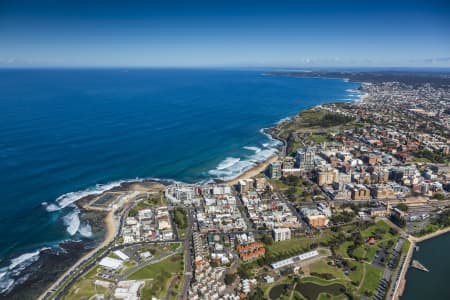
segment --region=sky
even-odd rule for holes
[[[155,1],[119,0],[0,0],[0,67],[272,67],[450,67],[450,1],[386,1],[346,0],[338,1],[266,0]]]

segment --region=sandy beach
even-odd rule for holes
[[[238,176],[236,178],[224,181],[226,183],[230,185],[234,185],[238,183],[239,180],[249,178],[256,176],[262,172],[267,168],[269,164],[278,160],[278,155],[276,154],[264,161],[260,163],[259,163],[250,169],[244,172]]]
[[[84,262],[89,259],[94,255],[101,249],[106,246],[113,241],[117,233],[118,227],[114,215],[114,211],[110,211],[106,216],[104,220],[106,230],[104,239],[98,246],[82,257],[66,271],[49,287],[46,290],[38,299],[45,299],[45,295],[52,290],[57,289],[67,276],[68,276],[75,270]]]

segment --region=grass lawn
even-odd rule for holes
[[[176,249],[180,247],[181,243],[170,243],[170,247],[171,251],[175,251]]]
[[[339,279],[327,280],[320,278],[312,276],[308,276],[308,277],[301,278],[301,282],[309,282],[316,283],[316,284],[324,286],[329,285],[334,283],[338,283],[344,285],[348,285],[348,281],[346,280]]]
[[[375,235],[375,230],[377,229],[381,229],[385,231],[386,232],[383,237],[383,239],[388,239],[394,237],[389,231],[390,227],[387,223],[381,220],[372,225],[360,233],[364,238],[368,238],[371,236]]]
[[[183,228],[177,228],[180,240],[181,238],[182,240],[185,236],[187,231],[187,229]]]
[[[134,280],[145,279],[146,281],[145,285],[142,290],[142,299],[150,299],[154,296],[160,299],[165,296],[169,287],[171,280],[176,276],[182,276],[178,274],[183,270],[183,262],[181,254],[176,254],[157,263],[149,265],[139,270],[127,278],[129,280]]]
[[[165,204],[165,200],[163,196],[159,195],[151,195],[151,197],[145,200],[141,201],[130,210],[129,215],[130,216],[136,216],[138,213],[138,211],[143,209],[150,208],[156,206],[163,205]]]
[[[402,253],[405,254],[407,253],[410,247],[410,241],[406,239],[403,244],[401,250]]]
[[[302,194],[304,190],[304,187],[302,183],[300,183],[296,185],[289,185],[285,183],[281,180],[271,180],[271,184],[275,187],[276,190],[280,191],[285,192],[290,188],[294,187],[295,189],[295,197],[298,198],[302,198]]]
[[[267,250],[270,252],[282,252],[301,249],[305,248],[309,249],[310,244],[329,241],[333,234],[331,231],[325,230],[320,236],[308,237],[302,237],[289,240],[285,241],[275,242],[271,245],[267,245]]]
[[[290,186],[286,184],[280,180],[276,179],[273,179],[270,181],[273,186],[277,189],[281,191],[284,191],[288,189],[289,187]]]
[[[366,249],[366,259],[368,262],[372,262],[375,256],[376,252],[378,249],[379,248],[375,245],[370,246],[369,244]]]
[[[382,237],[382,239],[376,241],[375,245],[364,244],[358,247],[353,251],[353,255],[359,259],[364,260],[368,262],[372,262],[375,256],[377,250],[383,248],[392,248],[388,246],[388,242],[392,240],[393,245],[395,244],[398,238],[398,235],[392,235],[389,231],[390,227],[385,221],[379,221],[361,232],[362,237],[365,239],[375,235],[376,230],[382,230],[385,232]],[[343,257],[347,257],[346,252],[345,251],[352,242],[344,242],[339,248],[339,251]]]
[[[346,279],[346,277],[340,269],[333,266],[328,265],[325,261],[319,261],[314,263],[309,266],[310,270],[310,272],[314,272],[322,274],[329,273],[327,274],[331,274],[337,279],[347,280]]]
[[[346,300],[348,299],[346,295],[344,294],[336,295],[338,296],[331,295],[327,293],[322,293],[318,296],[317,300],[330,300],[328,299],[335,300]]]
[[[97,285],[96,287],[94,284],[95,280],[95,276],[104,268],[101,267],[94,267],[87,273],[78,280],[73,285],[63,299],[71,299],[69,300],[76,299],[86,299],[86,300],[90,298],[97,293],[107,295],[111,295],[111,291],[108,289]]]
[[[128,277],[129,280],[152,279],[154,279],[164,272],[165,272],[171,275],[175,274],[182,271],[183,267],[181,254],[176,254],[157,263],[151,264],[137,271]]]
[[[362,260],[366,259],[365,258],[366,250],[365,252],[364,245],[360,245],[362,246],[358,246],[353,252],[353,255],[358,258]]]
[[[364,280],[359,288],[360,294],[364,293],[364,291],[372,291],[372,292],[376,291],[379,282],[383,275],[383,270],[372,265],[366,264],[365,267],[365,271],[366,269]]]
[[[349,246],[353,244],[353,242],[351,241],[346,241],[339,246],[338,251],[340,255],[344,258],[349,258],[347,250]]]
[[[136,266],[137,264],[136,262],[131,260],[126,260],[128,261],[125,261],[122,267],[119,272],[120,274],[124,274],[125,273],[130,269]]]
[[[308,138],[309,140],[314,142],[315,143],[321,143],[326,142],[331,140],[328,137],[328,133],[315,133],[317,134],[313,134]]]
[[[366,244],[358,247],[353,251],[353,255],[358,258],[365,261],[370,262],[372,262],[376,253],[376,252],[379,248],[378,245],[370,245]]]
[[[267,250],[266,254],[269,260],[275,261],[284,258],[297,255],[311,250],[310,246],[314,243],[317,244],[327,241],[334,235],[330,231],[326,231],[319,236],[312,237],[302,237],[280,242],[275,242],[271,245],[267,245]]]
[[[300,237],[302,238],[297,238],[289,240],[277,242],[275,242],[271,245],[267,245],[267,249],[270,253],[289,252],[293,250],[297,250],[305,248],[308,248],[310,244],[314,242],[314,238],[304,237]]]
[[[96,294],[111,295],[111,291],[108,289],[97,285],[96,288],[94,284],[94,280],[90,279],[82,279],[77,282],[69,291],[64,297],[64,299],[71,300],[87,300]]]
[[[348,276],[352,282],[361,282],[362,276],[363,278],[363,273],[364,269],[363,268],[363,264],[359,262],[354,261],[350,261],[349,264],[356,267],[357,268],[353,271],[350,271],[349,275]]]

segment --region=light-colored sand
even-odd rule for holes
[[[111,242],[115,237],[117,235],[118,225],[114,217],[114,213],[115,212],[111,211],[106,215],[104,222],[105,222],[106,232],[104,241],[100,244],[98,248],[105,246]]]
[[[234,185],[237,184],[239,180],[244,179],[250,178],[256,176],[261,173],[267,168],[269,164],[278,160],[278,155],[275,154],[264,161],[258,164],[252,168],[246,171],[237,177],[233,179],[224,182],[230,185]]]
[[[165,185],[162,184],[157,182],[135,182],[137,183],[133,183],[130,187],[130,190],[135,191],[141,192],[145,192],[156,193],[161,192],[165,190]]]
[[[53,289],[57,289],[64,279],[67,276],[81,265],[83,261],[89,259],[93,256],[102,248],[109,244],[115,237],[117,233],[118,225],[115,219],[114,215],[114,211],[110,211],[106,216],[104,220],[106,229],[105,238],[98,246],[88,253],[82,257],[63,274],[37,299],[42,300],[46,294]]]
[[[63,280],[67,276],[73,271],[79,267],[83,261],[85,261],[93,256],[102,248],[108,245],[116,237],[118,230],[118,223],[114,215],[114,211],[109,211],[104,220],[105,225],[106,229],[105,237],[101,244],[78,260],[77,262],[56,280],[38,299],[44,299],[44,295],[48,293],[50,290],[58,288]],[[274,162],[278,160],[278,155],[275,154],[266,160],[256,165],[252,168],[246,171],[237,177],[231,180],[225,181],[228,184],[232,185],[236,184],[239,180],[253,177],[258,175],[266,169],[270,163]],[[149,185],[140,185],[136,184],[133,186],[133,190],[135,189],[145,191],[159,192],[164,186],[159,184],[155,184],[149,188]],[[131,199],[126,199],[125,204]],[[126,198],[132,198],[131,196]]]

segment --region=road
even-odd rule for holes
[[[192,277],[192,244],[193,216],[194,212],[191,208],[187,208],[187,213],[188,229],[184,241],[184,251],[185,255],[184,264],[184,272],[185,270],[184,282],[180,293],[179,298],[184,300],[188,298],[188,292],[190,284]]]
[[[111,240],[105,239],[98,247],[87,254],[79,260],[54,282],[38,299],[41,300],[46,299],[50,299],[56,291],[66,284],[69,279],[75,274],[75,278],[78,278],[86,269],[85,263],[86,264],[96,255],[100,252],[109,247],[113,244],[116,239],[118,231],[117,229],[117,225],[115,225],[114,233],[112,235],[113,239]],[[64,289],[59,293],[55,296],[56,300],[61,293],[61,292],[65,290]],[[112,211],[108,214],[112,214],[112,218],[114,219],[114,211]],[[70,280],[69,284],[74,281]],[[91,264],[86,265],[90,266]]]
[[[161,254],[157,257],[152,258],[131,268],[124,273],[115,275],[115,278],[119,281],[126,280],[130,275],[143,268],[149,265],[154,264],[163,260],[180,252],[181,248],[182,247],[178,247],[175,251],[165,252]]]
[[[308,223],[305,222],[302,216],[298,211],[293,205],[291,201],[289,201],[283,193],[276,193],[276,194],[278,198],[283,200],[283,201],[290,209],[294,215],[295,215],[302,226],[306,233],[310,233],[311,232],[311,228]],[[315,207],[318,204],[313,203]]]
[[[111,217],[113,221],[114,232],[110,235],[110,239],[105,239],[101,244],[78,261],[62,275],[38,298],[38,300],[55,299],[60,299],[79,278],[88,270],[98,263],[101,259],[105,257],[112,251],[122,249],[129,246],[150,243],[158,243],[162,241],[152,242],[140,242],[129,244],[114,246],[123,229],[123,223],[130,209],[139,202],[144,200],[138,196],[133,201],[129,201],[129,203],[121,213],[119,220],[115,217],[115,211],[110,211]],[[171,241],[164,241],[167,242],[180,242],[177,240],[173,240]]]

